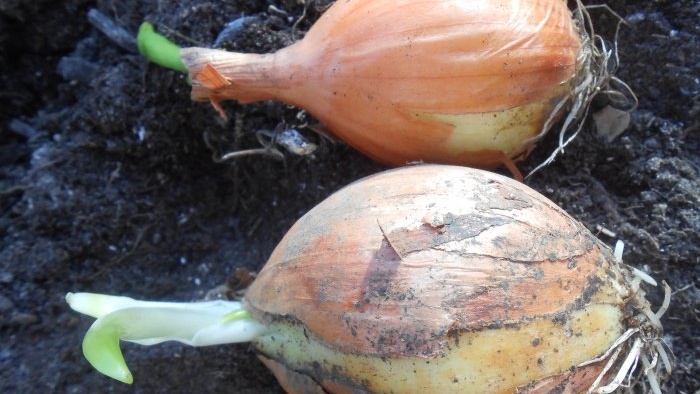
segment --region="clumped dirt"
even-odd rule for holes
[[[196,349],[170,344],[148,348],[126,344],[122,345],[136,382],[132,388],[95,373],[83,358],[79,343],[91,321],[68,310],[63,298],[68,291],[94,291],[149,299],[198,300],[240,267],[258,271],[287,228],[306,211],[341,186],[385,168],[339,143],[333,144],[301,126],[310,119],[295,109],[279,103],[224,104],[230,120],[223,123],[209,105],[189,101],[189,88],[183,75],[151,65],[138,55],[115,44],[87,21],[88,10],[95,8],[132,33],[144,19],[150,20],[179,44],[211,46],[227,23],[243,15],[252,16],[234,36],[223,37],[222,46],[231,50],[264,53],[287,45],[311,25],[329,1],[309,3],[305,19],[293,27],[304,11],[303,1],[236,0],[213,2],[186,1],[72,0],[62,2],[46,1],[5,1],[0,4],[0,273],[0,392],[82,393],[99,392],[184,393],[234,391],[242,393],[282,392],[274,379],[245,344]],[[626,243],[625,260],[668,282],[674,290],[672,304],[664,319],[667,341],[678,363],[664,387],[668,392],[693,393],[700,389],[700,327],[698,312],[700,265],[700,169],[699,122],[700,104],[699,3],[693,0],[638,2],[615,0],[608,5],[628,21],[619,32],[620,75],[640,97],[628,131],[610,143],[587,127],[560,158],[528,180],[528,184],[555,201],[594,232],[599,225],[615,233],[615,237],[599,236],[612,245],[618,237]],[[259,147],[255,132],[275,129],[280,125],[297,129],[321,147],[311,156],[280,159],[264,156],[244,157],[224,163],[214,160],[226,152]],[[556,144],[556,135],[549,135],[522,166],[526,172],[544,159]],[[591,11],[601,32],[612,40],[617,22],[608,12],[597,8]],[[657,291],[649,296],[658,305],[663,295]]]

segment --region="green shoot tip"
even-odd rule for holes
[[[85,335],[82,346],[84,356],[88,361],[96,370],[105,375],[124,383],[133,384],[133,377],[127,366],[120,349],[119,344],[121,334],[118,329],[107,327],[94,329],[94,325]]]
[[[187,72],[187,68],[182,61],[180,55],[180,47],[165,37],[155,32],[154,26],[148,22],[143,22],[139,28],[137,36],[137,45],[140,53],[152,62],[166,68],[185,73]]]

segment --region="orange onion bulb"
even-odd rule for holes
[[[457,166],[426,165],[406,167],[371,176],[341,189],[304,215],[286,234],[245,294],[244,304],[254,318],[270,330],[253,341],[256,349],[289,393],[559,393],[610,392],[621,384],[637,364],[655,383],[654,369],[640,366],[645,360],[658,359],[657,368],[668,360],[660,346],[662,329],[659,319],[667,305],[654,314],[640,286],[640,273],[620,262],[620,257],[551,201],[519,182],[489,172]]]
[[[329,131],[358,150],[383,163],[397,165],[415,161],[449,163],[494,168],[526,155],[536,140],[561,113],[562,104],[572,97],[572,81],[579,70],[579,54],[583,43],[565,1],[559,0],[346,0],[338,1],[320,17],[303,39],[272,54],[247,54],[200,48],[181,49],[182,60],[189,70],[193,100],[209,100],[220,110],[219,101],[230,99],[246,102],[275,99],[303,108],[323,123]]]

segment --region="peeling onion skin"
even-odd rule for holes
[[[335,3],[312,27],[302,40],[273,54],[244,54],[201,48],[185,48],[180,52],[193,84],[192,99],[210,101],[219,109],[219,101],[229,99],[244,102],[273,99],[301,107],[321,121],[330,132],[375,160],[394,166],[419,161],[496,168],[528,153],[549,118],[561,115],[553,113],[555,106],[572,95],[571,80],[578,71],[577,58],[582,43],[565,0],[431,0],[342,0]]]
[[[398,169],[371,176],[341,189],[306,214],[290,229],[246,293],[245,304],[255,318],[272,328],[254,343],[262,358],[288,392],[375,393],[508,393],[585,392],[606,365],[606,358],[583,367],[577,365],[601,357],[626,330],[637,313],[631,305],[632,289],[610,249],[551,201],[520,183],[492,173],[462,167],[425,165]]]

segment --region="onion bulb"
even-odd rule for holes
[[[634,362],[642,351],[657,354],[654,344],[662,329],[639,288],[639,277],[618,262],[611,250],[579,223],[546,198],[518,182],[483,171],[451,166],[416,166],[372,176],[342,189],[311,210],[290,229],[246,293],[245,303],[253,318],[276,329],[255,344],[262,358],[291,392],[309,392],[293,387],[301,374],[328,392],[416,393],[440,393],[585,392],[591,385],[604,386],[629,353]],[[609,350],[622,349],[614,361]],[[630,350],[636,339],[639,350]]]
[[[670,362],[661,344],[662,327],[659,320],[668,306],[670,291],[659,311],[653,313],[640,285],[643,280],[655,284],[651,277],[621,263],[621,247],[614,253],[583,226],[549,200],[519,182],[485,171],[453,166],[429,165],[402,168],[371,176],[341,189],[304,215],[283,238],[244,295],[243,304],[222,301],[194,304],[149,303],[126,298],[85,294],[69,294],[68,301],[74,309],[98,318],[82,343],[86,357],[99,371],[129,383],[132,379],[118,348],[118,338],[149,345],[171,339],[198,346],[250,340],[262,360],[273,372],[282,386],[291,393],[608,393],[627,383],[639,365],[654,392],[660,393],[656,372],[663,365],[670,369]]]
[[[210,101],[223,114],[218,102],[230,99],[245,102],[274,99],[301,107],[321,121],[329,131],[358,150],[383,163],[397,165],[418,161],[446,163],[492,168],[507,164],[513,171],[512,160],[526,156],[534,143],[564,111],[565,104],[573,98],[577,75],[586,74],[582,61],[583,44],[581,34],[564,0],[345,0],[336,2],[311,28],[303,39],[272,54],[243,54],[203,48],[183,48],[180,54],[193,84],[191,96],[195,100]]]

